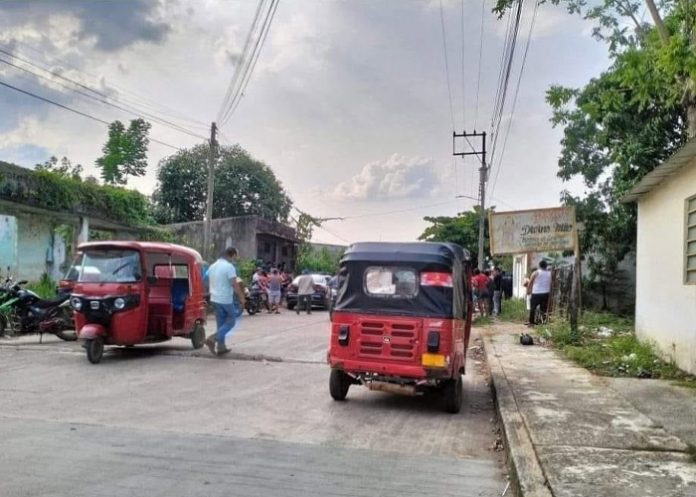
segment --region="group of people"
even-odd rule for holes
[[[482,271],[477,268],[473,271],[472,281],[474,309],[478,311],[482,317],[492,314],[497,317],[501,311],[503,288],[503,274],[501,268],[496,266],[492,271],[488,269]]]
[[[257,267],[252,279],[251,286],[251,290],[259,292],[266,308],[268,313],[280,314],[281,303],[284,292],[287,287],[292,281],[293,277],[291,273],[285,271],[284,265],[279,265],[278,267],[272,266],[269,272],[261,267]]]

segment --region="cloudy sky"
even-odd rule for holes
[[[416,238],[426,226],[422,219],[425,215],[451,215],[470,208],[475,202],[455,195],[477,196],[477,161],[452,158],[452,115],[448,97],[439,0],[281,0],[272,27],[244,97],[228,125],[222,128],[222,143],[238,142],[256,157],[270,164],[299,208],[319,217],[347,217],[345,221],[331,221],[315,234],[318,242],[341,243],[360,240],[407,240]],[[116,101],[162,116],[203,137],[219,110],[254,14],[257,0],[138,0],[114,2],[6,1],[0,2],[0,49],[98,89]],[[543,93],[550,84],[581,85],[608,65],[605,48],[590,37],[591,26],[551,5],[540,6],[506,148],[499,145],[491,176],[492,202],[500,211],[557,205],[561,188],[579,189],[579,185],[563,185],[555,176],[561,131],[552,129]],[[497,20],[490,12],[491,2],[486,0],[479,80],[479,45],[482,17],[480,0],[465,0],[462,38],[462,1],[443,0],[447,49],[455,128],[489,129],[507,20]],[[29,167],[55,154],[83,164],[89,174],[106,138],[106,126],[0,86],[0,159]],[[0,63],[0,81],[51,99],[107,121],[134,117],[4,63]],[[151,143],[148,176],[130,181],[129,186],[149,194],[154,187],[157,162],[173,151],[168,146]],[[200,139],[154,123],[150,137],[182,148],[200,143]],[[523,52],[532,12],[531,4],[524,10],[517,55]],[[0,60],[36,70],[0,51]],[[508,97],[511,104],[519,65],[518,56]],[[509,105],[500,129],[507,129]]]

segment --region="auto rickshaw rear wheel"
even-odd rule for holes
[[[195,327],[193,331],[190,335],[191,340],[193,348],[197,350],[203,347],[205,343],[205,329],[202,324],[198,323]]]
[[[86,340],[85,345],[87,356],[90,363],[94,364],[98,364],[101,360],[103,356],[104,348],[104,342],[102,337],[96,337],[98,338],[90,339]]]
[[[337,401],[344,401],[347,395],[350,386],[352,382],[351,378],[343,371],[338,369],[332,369],[330,375],[330,380],[329,384],[331,397]]]
[[[454,414],[459,413],[461,409],[463,400],[463,383],[461,374],[457,374],[456,378],[446,381],[443,386],[444,402],[444,408],[446,412]]]

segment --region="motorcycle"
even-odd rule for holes
[[[264,305],[263,294],[261,290],[256,287],[252,287],[250,291],[249,287],[245,289],[245,308],[249,315],[253,315],[259,313]]]
[[[28,282],[24,281],[14,282],[12,277],[8,276],[0,291],[0,337],[8,330],[13,334],[40,333],[40,342],[44,333],[53,334],[64,341],[75,341],[78,336],[74,333],[67,333],[68,330],[74,329],[72,313],[69,302],[69,296],[65,295],[54,299],[43,299],[30,290],[21,287]]]

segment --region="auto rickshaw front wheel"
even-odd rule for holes
[[[193,348],[197,350],[203,347],[205,343],[205,329],[202,324],[198,323],[195,327],[193,331],[190,335],[191,340]]]
[[[460,412],[463,400],[463,383],[461,374],[457,374],[455,378],[446,381],[443,386],[444,404],[444,410],[449,413],[455,414]]]
[[[351,378],[343,371],[338,369],[332,369],[330,375],[329,387],[331,396],[335,401],[344,401],[347,395],[350,386],[352,382]]]
[[[87,357],[89,362],[93,364],[98,364],[101,360],[103,356],[104,348],[104,343],[103,338],[99,337],[95,338],[86,340],[85,345]]]

